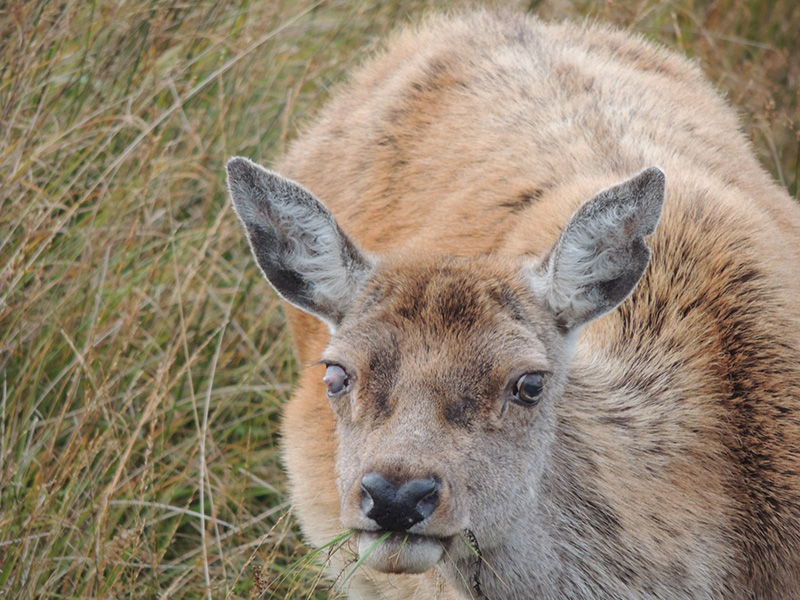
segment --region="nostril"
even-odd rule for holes
[[[367,514],[371,512],[374,507],[374,501],[371,495],[367,489],[362,486],[360,506],[362,513]]]
[[[419,500],[416,506],[417,511],[424,519],[429,517],[434,512],[439,500],[439,491],[440,487],[437,481],[432,491]]]
[[[365,504],[369,504],[371,507],[377,504],[385,504],[393,502],[397,493],[397,489],[382,476],[376,473],[368,473],[362,477],[361,483],[362,497],[361,506],[362,504],[362,510],[369,511],[364,509]]]
[[[430,516],[433,512],[438,502],[439,496],[439,484],[436,479],[431,478],[424,480],[413,480],[401,486],[397,493],[398,501],[414,507],[421,520]]]
[[[378,473],[368,473],[361,478],[361,499],[360,506],[363,514],[377,523],[381,528],[392,531],[404,531],[430,516],[434,511],[439,499],[440,484],[437,478],[432,478],[409,481],[397,487],[390,483]]]

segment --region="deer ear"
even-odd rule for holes
[[[615,308],[631,293],[643,275],[649,262],[651,252],[643,238],[653,233],[659,220],[664,200],[665,175],[659,168],[651,167],[623,182],[600,192],[573,214],[550,253],[531,273],[532,286],[539,300],[555,314],[561,326],[568,330],[575,329]]]
[[[227,164],[228,186],[234,209],[245,229],[253,254],[265,277],[282,297],[297,307],[325,321],[332,330],[338,327],[356,295],[373,270],[373,263],[340,228],[327,208],[301,185],[266,169],[245,158],[234,157]]]

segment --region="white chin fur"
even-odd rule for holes
[[[368,555],[364,563],[375,570],[387,573],[422,573],[434,567],[441,559],[444,549],[442,541],[435,538],[397,532],[393,533],[374,548],[375,544],[385,532],[375,532],[363,531],[359,534],[358,545],[358,551],[360,556]]]

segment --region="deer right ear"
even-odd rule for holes
[[[665,195],[665,175],[659,168],[651,167],[623,182],[600,192],[574,213],[563,230],[559,239],[547,257],[530,273],[534,291],[540,301],[554,313],[560,325],[567,330],[573,330],[615,308],[633,291],[646,270],[651,252],[643,238],[653,233],[659,220]]]
[[[297,307],[320,318],[333,330],[338,327],[356,295],[374,268],[373,262],[340,228],[326,207],[302,186],[262,167],[245,158],[236,157],[227,162],[228,186],[234,209],[245,229],[254,256],[265,277],[282,297]]]

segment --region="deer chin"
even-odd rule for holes
[[[442,557],[444,553],[446,540],[439,538],[401,532],[392,532],[384,541],[379,541],[386,532],[382,531],[360,531],[358,539],[358,554],[364,558],[364,564],[378,571],[386,573],[402,573],[415,574],[422,573],[434,567]]]

